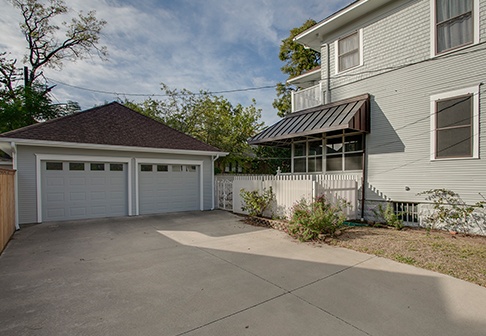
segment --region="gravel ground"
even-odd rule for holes
[[[470,236],[439,231],[428,231],[421,229],[406,228],[400,231],[392,229],[367,227],[352,227],[346,229],[339,237],[325,241],[329,244],[379,256],[445,274],[486,287],[486,236]]]

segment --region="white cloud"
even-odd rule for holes
[[[186,88],[195,92],[201,90],[219,91],[273,85],[286,79],[280,72],[281,63],[278,59],[279,43],[287,36],[290,29],[301,25],[305,20],[312,18],[319,21],[351,0],[311,0],[304,3],[288,0],[277,1],[263,0],[222,1],[218,0],[197,1],[191,0],[169,1],[145,0],[136,1],[126,0],[71,0],[67,2],[74,12],[96,10],[96,16],[107,21],[100,43],[108,47],[109,60],[104,62],[95,57],[73,63],[66,62],[61,72],[46,68],[45,73],[47,77],[74,86],[112,92],[159,94],[161,81],[173,88]],[[5,0],[0,0],[2,7],[0,14],[0,50],[8,50],[19,59],[25,50],[25,42],[19,32],[18,23],[21,18],[17,11]],[[263,109],[263,118],[267,125],[277,120],[276,112],[271,105],[275,97],[275,89],[223,94],[234,103],[251,104],[251,98],[256,98],[258,107]],[[102,94],[85,91],[58,84],[54,92],[56,98],[61,101],[72,100],[80,102],[84,109],[118,98],[116,94]],[[140,101],[147,97],[126,97]]]

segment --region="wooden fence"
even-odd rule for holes
[[[5,169],[0,169],[0,253],[2,252],[15,231],[15,189],[14,191],[15,170]]]
[[[242,203],[240,195],[241,188],[250,191],[255,190],[262,191],[271,187],[275,196],[275,200],[271,209],[268,210],[266,215],[272,215],[282,217],[288,217],[293,205],[303,198],[311,200],[320,195],[325,195],[327,199],[333,202],[339,199],[345,199],[350,205],[346,210],[346,214],[348,218],[358,218],[359,195],[358,190],[361,176],[351,174],[331,175],[293,174],[291,175],[278,175],[274,176],[270,175],[234,176],[230,177],[226,176],[217,177],[217,182],[225,183],[226,188],[229,184],[232,191],[230,197],[228,192],[224,193],[224,202],[218,202],[219,208],[223,208],[220,204],[225,204],[232,203],[231,209],[236,213],[246,213],[241,209]],[[217,190],[217,195],[221,194],[221,190]],[[224,207],[224,209],[229,209],[229,207]]]

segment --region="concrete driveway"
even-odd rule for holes
[[[240,217],[221,211],[171,214],[156,216],[41,224],[24,227],[16,235],[0,258],[0,335],[219,335],[442,335],[486,335],[486,288],[381,258],[338,248],[297,243],[281,232],[249,226],[240,222]]]

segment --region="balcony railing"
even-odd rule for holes
[[[324,95],[323,88],[322,84],[318,84],[318,85],[292,92],[292,112],[296,112],[324,104]]]

